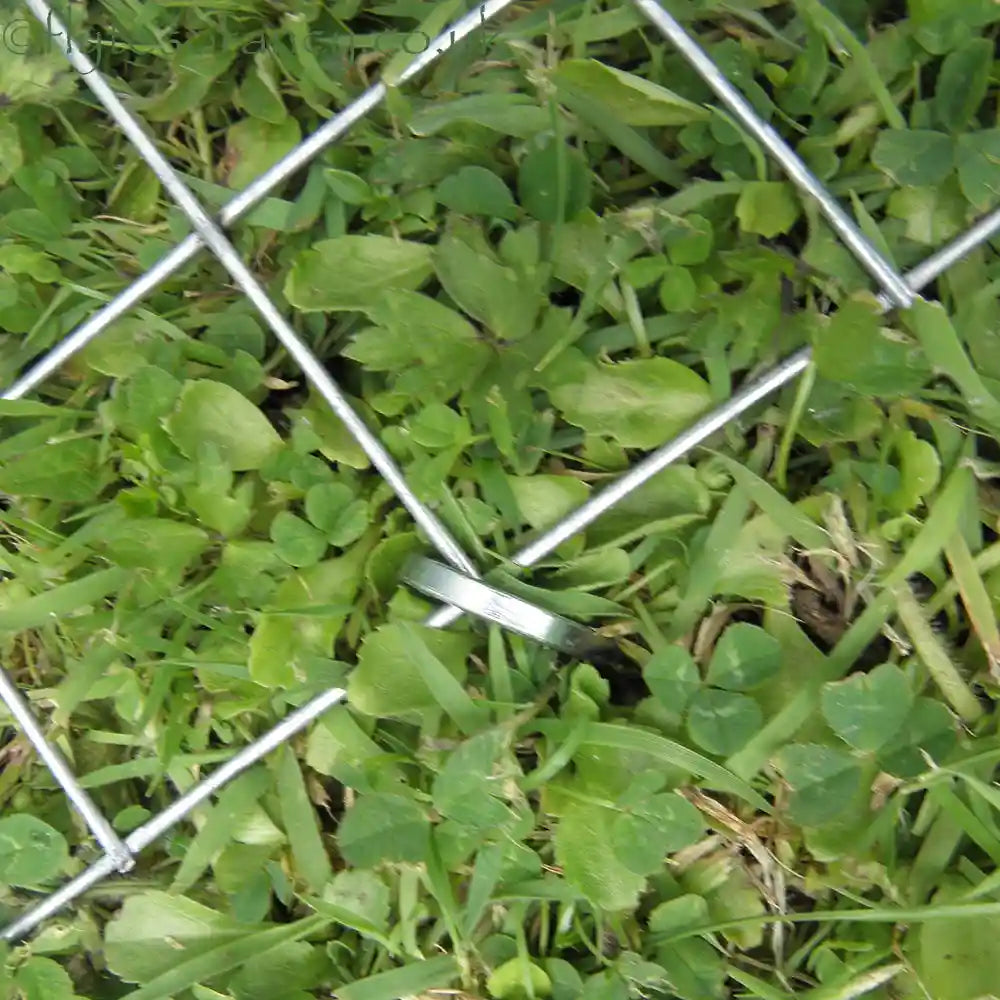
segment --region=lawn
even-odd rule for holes
[[[45,355],[190,236],[189,220],[26,5],[0,0],[0,594],[0,662],[115,831],[145,845],[129,875],[104,879],[0,952],[0,1000],[397,1000],[728,1000],[977,1000],[1000,995],[1000,747],[993,704],[1000,694],[1000,242],[982,241],[946,266],[932,256],[1000,205],[1000,4],[984,0],[668,0],[666,8],[828,189],[873,248],[927,297],[896,309],[821,212],[633,2],[362,0],[99,0],[54,6],[90,59],[231,241],[317,364],[311,379],[219,261],[196,245],[99,335],[46,368]],[[83,821],[9,713],[0,729],[0,924],[7,926],[102,855]],[[426,527],[436,520],[494,586],[601,631],[602,654],[576,658],[468,616],[441,628],[433,604],[400,579],[412,556],[436,554]],[[552,534],[568,515],[788,357],[797,372],[577,531]],[[145,836],[158,813],[282,720],[333,688],[347,693],[161,836]],[[223,206],[379,80],[388,86],[334,141],[233,221]],[[349,404],[432,518],[420,525],[328,403],[332,391]],[[464,14],[482,26],[459,38],[448,27]]]

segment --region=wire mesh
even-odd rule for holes
[[[229,202],[215,222],[198,203],[146,134],[42,0],[25,0],[54,41],[62,37],[64,54],[136,147],[196,229],[159,262],[61,342],[2,395],[4,399],[20,399],[206,247],[213,251],[332,409],[339,416],[443,556],[472,577],[478,571],[433,513],[415,497],[389,455],[351,408],[337,386],[267,296],[221,231],[244,216],[276,187],[307,164],[386,98],[387,86],[378,82]],[[303,705],[125,838],[119,839],[45,735],[20,692],[0,671],[0,695],[104,850],[102,858],[31,908],[2,932],[3,939],[18,940],[116,870],[127,871],[138,854],[231,780],[346,697],[344,689],[331,689]],[[881,256],[830,193],[769,124],[761,118],[680,24],[653,0],[631,0],[644,16],[672,43],[746,129],[769,151],[800,191],[814,199],[836,233],[880,287],[881,308],[908,307],[919,290],[976,247],[1000,232],[1000,208],[904,276]],[[524,568],[532,566],[656,475],[805,371],[811,362],[811,348],[803,348],[744,386],[726,402],[648,456],[513,556],[514,565]],[[455,44],[493,19],[515,0],[489,0],[448,27],[400,75],[396,83],[408,82]],[[462,616],[461,610],[444,606],[425,620],[428,626],[442,629]]]

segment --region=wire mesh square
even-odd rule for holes
[[[476,567],[432,512],[415,497],[388,454],[350,407],[321,364],[301,342],[243,264],[221,230],[240,220],[271,191],[308,163],[386,99],[387,87],[378,82],[229,202],[215,221],[204,211],[83,52],[71,42],[65,28],[43,0],[26,0],[27,7],[45,25],[54,43],[62,37],[65,54],[184,211],[196,229],[133,284],[95,314],[33,366],[2,395],[7,401],[23,397],[207,246],[256,305],[305,374],[365,450],[443,557],[470,576],[479,576]],[[24,698],[6,675],[0,672],[0,695],[105,851],[100,860],[37,904],[1,933],[8,941],[21,938],[115,870],[126,872],[140,852],[228,782],[345,697],[344,689],[330,689],[296,710],[122,840],[118,837],[47,739]],[[762,144],[803,194],[815,200],[826,220],[879,286],[882,309],[910,306],[917,292],[967,253],[1000,231],[1000,208],[905,275],[900,275],[866,238],[847,213],[780,136],[753,108],[677,21],[654,0],[632,0],[638,9],[692,66],[744,128]],[[649,455],[515,555],[513,563],[526,569],[539,561],[647,481],[809,368],[812,349],[803,348],[740,389],[733,397]],[[448,27],[403,72],[396,83],[407,83],[441,56],[452,45],[486,25],[514,1],[489,0]],[[444,628],[463,615],[457,608],[442,607],[426,620],[430,627]]]

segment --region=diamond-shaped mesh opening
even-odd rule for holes
[[[436,515],[413,493],[378,440],[355,414],[345,396],[272,302],[221,232],[248,214],[270,192],[310,162],[385,99],[386,87],[375,85],[224,206],[216,223],[186,188],[134,118],[130,117],[90,59],[76,45],[66,45],[66,31],[42,0],[27,0],[27,4],[162,182],[195,230],[121,294],[95,313],[21,377],[2,397],[9,400],[22,398],[208,246],[297,363],[312,386],[338,414],[444,559],[473,577],[478,570]],[[102,857],[69,883],[36,905],[2,933],[9,940],[20,938],[115,870],[126,871],[139,853],[237,775],[346,696],[342,688],[327,689],[290,713],[282,722],[219,766],[167,807],[120,840],[46,736],[25,699],[5,675],[0,675],[0,695],[104,850]],[[835,199],[681,27],[653,0],[635,0],[635,5],[694,68],[736,120],[768,150],[799,189],[813,199],[834,230],[878,285],[883,308],[909,304],[914,294],[959,259],[1000,230],[1000,211],[994,212],[961,237],[903,276],[877,251]],[[516,554],[513,562],[526,568],[536,564],[662,470],[803,372],[810,364],[811,350],[805,347],[740,389],[732,398],[651,454]],[[458,41],[487,25],[513,0],[491,0],[446,29],[399,77],[399,84],[412,79]],[[441,608],[426,621],[431,627],[445,627],[462,615],[455,608]]]

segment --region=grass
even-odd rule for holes
[[[913,309],[882,314],[865,275],[819,217],[632,6],[517,3],[379,106],[232,230],[238,250],[440,519],[497,584],[616,637],[616,655],[583,663],[467,620],[440,632],[422,624],[433,607],[398,581],[409,556],[430,550],[405,510],[214,261],[190,263],[30,394],[0,406],[0,657],[116,830],[127,834],[312,695],[343,685],[349,697],[142,854],[129,878],[101,884],[3,955],[0,998],[186,1000],[463,998],[971,1000],[997,993],[1000,835],[996,736],[1000,391],[993,245],[979,247],[941,277]],[[670,6],[762,115],[790,141],[896,267],[907,271],[996,205],[996,4],[707,0]],[[400,40],[434,35],[465,10],[460,4],[307,2],[290,7],[247,0],[145,5],[105,0],[74,10],[76,32],[193,190],[213,211],[380,77],[394,82],[410,58]],[[22,9],[0,5],[0,377],[5,386],[156,261],[188,230],[155,179]],[[0,916],[11,919],[96,857],[87,833],[29,744],[8,724],[0,748]],[[804,377],[665,471],[525,573],[513,573],[513,555],[606,484],[782,357],[810,343],[815,359]]]

